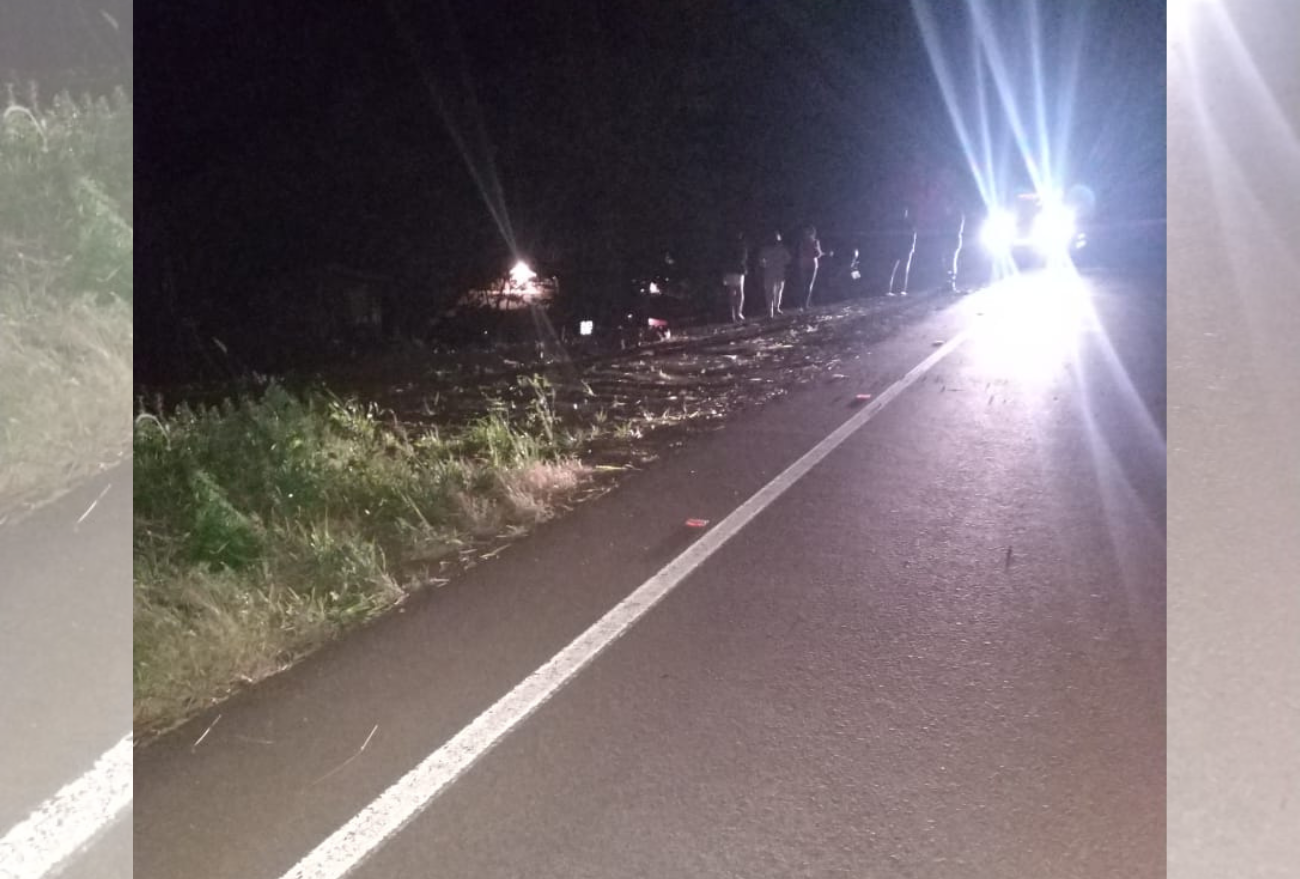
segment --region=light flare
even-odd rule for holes
[[[981,361],[994,372],[1027,384],[1048,381],[1064,361],[1072,360],[1080,339],[1096,321],[1086,284],[1069,265],[1056,265],[1044,270],[1008,278],[990,288],[985,306],[984,327],[980,335]]]
[[[955,68],[943,38],[934,0],[912,0],[912,8],[951,122],[990,218],[984,229],[986,242],[1006,249],[1016,236],[1014,229],[1008,235],[1005,220],[998,214],[1008,202],[1022,174],[1008,172],[1009,159],[1015,161],[1037,195],[1045,198],[1061,190],[1070,173],[1070,128],[1073,115],[1083,37],[1083,11],[1052,9],[1062,22],[1050,46],[1039,0],[1028,0],[1024,15],[1012,20],[1022,21],[1022,32],[1008,31],[988,0],[968,0],[951,4],[962,10],[971,41],[969,70]],[[1044,221],[1043,233],[1070,238],[1072,221],[1056,215]],[[991,134],[996,121],[1009,138],[1001,142]]]

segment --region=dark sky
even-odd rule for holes
[[[137,206],[152,213],[137,238],[142,288],[165,274],[150,261],[165,252],[193,300],[234,297],[252,281],[331,260],[451,287],[500,269],[513,247],[563,272],[623,274],[661,247],[702,251],[733,228],[759,232],[813,221],[830,235],[870,231],[894,213],[905,174],[913,163],[954,168],[972,182],[911,3],[901,0],[659,0],[631,3],[376,0],[368,3],[291,0],[148,2],[137,17]],[[998,42],[1016,104],[1033,104],[1029,33],[1043,35],[1043,103],[1050,121],[1072,109],[1070,134],[1070,182],[1087,182],[1116,216],[1164,214],[1164,4],[1142,0],[1040,1],[1038,28],[1031,28],[1027,0],[976,2]],[[978,119],[970,22],[958,0],[930,0],[939,48],[965,120]],[[1002,177],[1023,177],[987,67],[991,144],[1008,158]],[[1067,92],[1064,61],[1077,43],[1077,89]]]
[[[510,181],[504,196],[524,209],[556,188],[537,181],[549,175],[589,147],[615,148],[598,169],[587,165],[582,176],[598,178],[636,153],[624,176],[676,176],[697,163],[702,178],[724,173],[723,195],[797,209],[817,207],[846,184],[869,182],[880,171],[871,165],[924,146],[944,154],[954,146],[909,2],[659,2],[629,4],[441,2],[311,3],[201,0],[194,3],[152,3],[136,26],[145,60],[140,80],[142,183],[174,183],[270,140],[285,144],[306,136],[322,147],[353,134],[370,143],[392,142],[422,155],[393,157],[459,161],[418,68],[436,84],[475,160],[486,162],[495,148],[498,168]],[[1163,104],[1163,6],[1139,1],[1042,5],[1045,9],[1092,8],[1080,105],[1117,102],[1116,83],[1147,84],[1148,98]],[[994,24],[1011,39],[1025,16],[1010,13]],[[956,15],[940,16],[954,47],[963,45]],[[969,68],[963,46],[949,61],[960,79]],[[942,1],[934,7],[949,14],[961,4]],[[1026,3],[986,4],[1021,11]]]

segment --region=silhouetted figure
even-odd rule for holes
[[[765,295],[769,316],[773,317],[782,313],[781,306],[787,268],[791,261],[791,254],[782,242],[780,232],[775,232],[759,254],[759,265],[762,275],[763,291]]]
[[[964,244],[965,213],[955,206],[951,210],[948,229],[945,239],[945,255],[952,254],[946,260],[947,275],[946,280],[946,289],[956,292],[960,255]]]
[[[965,217],[959,202],[955,177],[950,170],[944,169],[933,178],[926,190],[918,220],[920,238],[919,283],[929,289],[955,290],[960,255],[963,245]]]
[[[749,246],[744,234],[740,232],[731,245],[730,251],[725,262],[722,282],[727,293],[731,322],[743,321],[744,285],[749,255]]]
[[[905,208],[896,229],[891,234],[890,238],[893,261],[888,286],[886,292],[887,296],[907,296],[909,280],[917,243],[917,229],[911,210]]]
[[[821,257],[827,255],[823,252],[814,227],[808,226],[803,231],[802,237],[798,245],[798,259],[799,275],[801,288],[800,292],[804,308],[810,308],[813,300],[814,288]]]

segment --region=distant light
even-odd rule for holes
[[[648,288],[648,292],[651,294],[658,294],[661,292],[659,287],[655,281],[650,281]]]
[[[594,322],[589,320],[580,321],[579,330],[581,336],[589,336],[593,334],[594,328]]]
[[[513,281],[518,285],[524,285],[533,280],[537,277],[535,272],[525,262],[521,260],[511,269],[510,274]]]
[[[1031,198],[1043,205],[1034,218],[1027,237],[1020,228],[1017,216],[1013,211],[1001,210],[992,213],[981,230],[981,243],[991,252],[998,255],[1008,254],[1014,249],[1031,247],[1043,256],[1054,256],[1068,252],[1079,236],[1075,212],[1054,197],[1020,196],[1027,200]]]

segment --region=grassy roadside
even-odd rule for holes
[[[737,410],[764,403],[804,382],[842,383],[837,372],[844,358],[857,359],[932,302],[922,299],[844,305],[797,317],[702,333],[680,345],[656,345],[585,364],[511,361],[498,352],[493,373],[421,352],[360,376],[335,375],[296,383],[291,391],[276,383],[224,403],[167,409],[159,402],[135,422],[135,726],[140,736],[160,732],[249,683],[275,673],[354,625],[373,618],[443,571],[496,553],[486,545],[514,537],[579,499],[606,492],[619,477],[680,445],[688,435],[718,426]]]
[[[0,519],[43,500],[122,455],[129,449],[133,352],[132,105],[123,92],[110,99],[75,101],[63,94],[46,105],[32,89],[22,100],[10,89],[0,122],[0,343]]]
[[[141,733],[163,728],[230,693],[237,686],[272,674],[350,626],[365,621],[397,602],[442,560],[480,539],[517,533],[546,518],[579,485],[585,469],[568,455],[577,439],[560,428],[553,414],[551,389],[543,379],[520,382],[531,401],[522,406],[492,405],[484,415],[453,431],[425,430],[416,437],[380,417],[378,410],[319,391],[292,393],[273,383],[258,394],[200,409],[182,408],[166,416],[141,415],[134,434],[135,519],[135,725]]]

